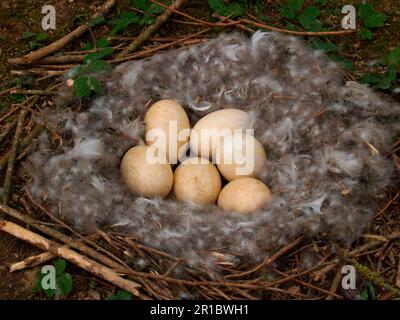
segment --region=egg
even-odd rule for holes
[[[173,183],[173,172],[169,164],[161,163],[155,163],[151,157],[148,146],[135,146],[127,151],[123,157],[120,166],[121,177],[131,192],[146,197],[160,197],[164,198],[171,191]]]
[[[233,211],[245,214],[253,213],[262,208],[265,204],[269,202],[271,198],[271,193],[268,187],[262,181],[249,177],[242,177],[234,180],[228,183],[222,190],[219,195],[217,205],[222,209],[229,211]]]
[[[211,204],[215,203],[221,190],[221,177],[216,166],[206,159],[196,157],[192,157],[182,162],[177,168],[174,173],[174,185],[173,189],[176,197],[178,200],[186,202],[190,201],[199,204]]]
[[[186,150],[185,148],[188,144],[190,133],[190,126],[189,119],[185,111],[180,104],[173,100],[167,99],[163,99],[153,104],[146,113],[144,119],[145,126],[146,144],[151,145],[157,143],[156,147],[167,157],[167,161],[171,164],[176,164],[180,156],[184,154]]]
[[[216,152],[216,160],[218,168],[222,175],[229,181],[230,181],[239,177],[259,177],[267,161],[266,153],[263,147],[259,141],[248,133],[236,132],[223,137],[222,137]]]
[[[227,135],[231,133],[236,129],[249,129],[251,122],[250,116],[247,112],[237,109],[223,109],[208,114],[199,120],[193,128],[190,137],[190,150],[196,155],[205,158],[211,159],[213,158],[221,136]]]

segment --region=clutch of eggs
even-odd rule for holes
[[[222,109],[208,114],[202,118],[190,129],[189,119],[184,109],[178,102],[168,99],[164,99],[153,104],[144,116],[146,145],[133,147],[126,152],[121,162],[120,169],[122,179],[131,192],[146,197],[166,197],[172,189],[177,200],[195,203],[201,205],[212,205],[216,203],[223,210],[242,213],[253,213],[264,207],[271,200],[271,193],[268,187],[261,181],[257,179],[266,165],[267,159],[266,153],[260,142],[250,132],[251,121],[247,112],[237,109]],[[223,188],[221,175],[229,182]],[[190,145],[190,158],[184,158]],[[177,164],[180,162],[173,173],[172,166]]]

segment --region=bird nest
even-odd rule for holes
[[[43,116],[49,129],[63,139],[63,144],[55,143],[46,133],[41,136],[36,151],[25,165],[32,179],[29,189],[35,201],[42,202],[50,213],[73,225],[79,232],[92,232],[101,228],[108,233],[101,232],[104,246],[120,250],[133,276],[138,276],[148,295],[159,298],[183,297],[261,297],[260,284],[239,280],[254,274],[277,257],[270,254],[283,246],[278,256],[297,245],[302,238],[324,234],[324,239],[351,242],[357,239],[375,211],[380,196],[393,181],[393,163],[384,155],[393,142],[393,133],[399,129],[400,105],[366,87],[353,82],[345,83],[341,69],[320,51],[313,51],[300,39],[279,34],[256,32],[251,39],[239,34],[222,35],[203,44],[158,54],[150,58],[117,65],[110,74],[98,75],[104,84],[104,94],[93,100],[85,110],[62,107]],[[255,214],[246,215],[224,211],[213,205],[206,206],[180,202],[171,195],[164,199],[148,199],[130,193],[122,181],[119,170],[122,155],[132,146],[143,144],[144,136],[143,117],[151,102],[165,98],[177,100],[185,109],[192,125],[203,116],[218,109],[235,108],[247,111],[253,117],[254,133],[267,152],[268,163],[260,178],[272,190],[272,200]],[[59,101],[65,101],[72,92],[66,84],[59,94]],[[163,291],[158,288],[175,283],[174,289]],[[158,269],[155,273],[141,272],[150,268]],[[232,276],[240,281],[225,280]],[[241,271],[244,265],[251,269]]]

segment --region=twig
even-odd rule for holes
[[[85,55],[82,51],[80,54],[72,55],[55,56],[47,57],[33,62],[29,64],[31,65],[50,65],[57,64],[74,63],[78,63],[82,62]],[[17,57],[19,58],[12,58],[8,59],[8,63],[15,65],[29,65],[25,58]]]
[[[221,22],[226,20],[226,21],[230,22],[234,22],[234,20],[230,19],[227,17],[220,15],[216,12],[212,14],[213,17],[219,19]],[[256,31],[248,27],[243,25],[244,24],[237,24],[235,26],[243,30],[248,32],[253,33]]]
[[[11,274],[13,272],[22,270],[28,268],[34,267],[42,264],[55,258],[56,257],[53,253],[47,252],[46,252],[39,255],[32,256],[25,259],[19,262],[15,263],[10,266],[10,270]]]
[[[54,52],[55,52],[61,49],[73,40],[79,37],[87,31],[89,30],[89,25],[85,24],[78,27],[74,30],[60,39],[47,46],[30,53],[24,56],[23,58],[26,62],[26,63],[30,64],[47,56]],[[107,0],[98,11],[97,13],[92,16],[92,20],[102,14],[107,14],[112,8],[115,4],[117,0]]]
[[[56,91],[40,90],[16,90],[18,89],[11,91],[11,94],[16,94],[33,95],[39,95],[52,96],[57,94],[57,92]]]
[[[121,58],[136,50],[141,45],[147,40],[148,40],[155,31],[158,30],[161,25],[164,24],[173,13],[172,9],[176,10],[187,0],[175,0],[168,9],[172,10],[166,10],[162,15],[158,16],[154,23],[148,27],[130,44],[120,53],[117,56],[117,58]]]
[[[2,143],[7,136],[8,136],[11,131],[17,124],[18,119],[17,118],[8,124],[4,131],[0,136],[0,144],[2,144]]]
[[[130,280],[125,279],[116,274],[112,269],[106,267],[95,261],[85,257],[70,249],[59,245],[58,244],[20,226],[14,223],[4,220],[0,220],[0,230],[5,232],[29,243],[43,250],[54,254],[63,258],[87,271],[112,283],[122,289],[127,291],[136,296],[140,295],[139,294],[138,290],[140,285]]]
[[[327,36],[346,35],[351,34],[355,32],[357,32],[357,30],[350,30],[328,31],[315,32],[303,31],[296,31],[278,28],[261,23],[247,19],[242,18],[237,21],[240,23],[244,23],[263,29],[271,31],[289,34],[293,35],[308,36]]]
[[[8,159],[8,164],[5,178],[3,187],[3,191],[2,204],[7,206],[11,193],[12,177],[16,160],[19,144],[20,137],[25,119],[25,117],[27,112],[24,108],[20,113],[18,119],[17,125],[11,151],[10,150],[10,155]]]
[[[31,144],[33,140],[34,139],[43,131],[44,127],[42,124],[37,124],[27,136],[20,142],[17,153],[18,154],[21,152]],[[5,156],[0,159],[0,170],[2,170],[5,166],[8,161],[8,160],[12,154],[11,155],[12,150],[5,155]]]
[[[225,277],[226,278],[235,278],[244,276],[255,272],[259,270],[265,266],[270,264],[299,244],[300,244],[304,237],[300,237],[295,240],[282,248],[275,253],[271,256],[267,258],[260,264],[252,269],[242,272],[236,274],[232,274]]]
[[[330,294],[326,297],[326,300],[332,300],[339,286],[340,282],[340,281],[342,278],[342,269],[340,264],[338,270],[339,271],[337,271],[333,280],[329,292],[330,290]]]
[[[373,218],[373,219],[377,218],[379,216],[384,213],[391,204],[400,196],[400,192],[399,192],[382,208]]]
[[[188,40],[206,32],[210,30],[210,28],[207,28],[203,30],[194,34],[190,35],[175,41],[152,48],[143,50],[139,52],[120,58],[116,58],[108,62],[113,63],[118,63],[124,61],[130,60],[136,58],[143,57],[153,53],[170,47],[184,42]]]

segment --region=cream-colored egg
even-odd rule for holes
[[[151,145],[157,142],[157,147],[161,152],[167,156],[167,161],[171,164],[177,164],[179,157],[185,152],[185,146],[187,146],[190,134],[190,125],[188,117],[185,111],[180,104],[173,100],[167,99],[163,99],[153,104],[146,113],[144,120],[145,125],[146,143],[147,145]]]
[[[148,151],[150,147],[144,146],[137,146],[128,150],[123,157],[120,167],[120,170],[123,181],[132,192],[146,197],[163,197],[167,196],[171,189],[173,184],[173,172],[169,164],[154,163],[150,153]]]
[[[250,116],[247,112],[237,109],[222,109],[208,114],[199,120],[193,128],[190,137],[190,148],[193,153],[204,158],[212,159],[214,156],[219,143],[220,137],[230,134],[236,129],[249,129],[251,122]]]
[[[215,203],[221,190],[221,178],[217,169],[209,160],[195,157],[193,157],[182,162],[177,168],[174,173],[174,185],[173,189],[177,199],[181,201],[190,201],[199,204],[211,204]]]
[[[241,177],[259,177],[266,163],[267,157],[264,149],[260,142],[251,135],[247,133],[238,132],[222,137],[216,152],[216,159],[218,168],[222,175],[229,181]]]
[[[262,182],[254,178],[246,177],[236,179],[228,183],[222,190],[218,198],[218,206],[223,209],[229,211],[233,211],[241,213],[253,213],[262,208],[265,204],[269,202],[271,198],[271,193],[268,187]]]

